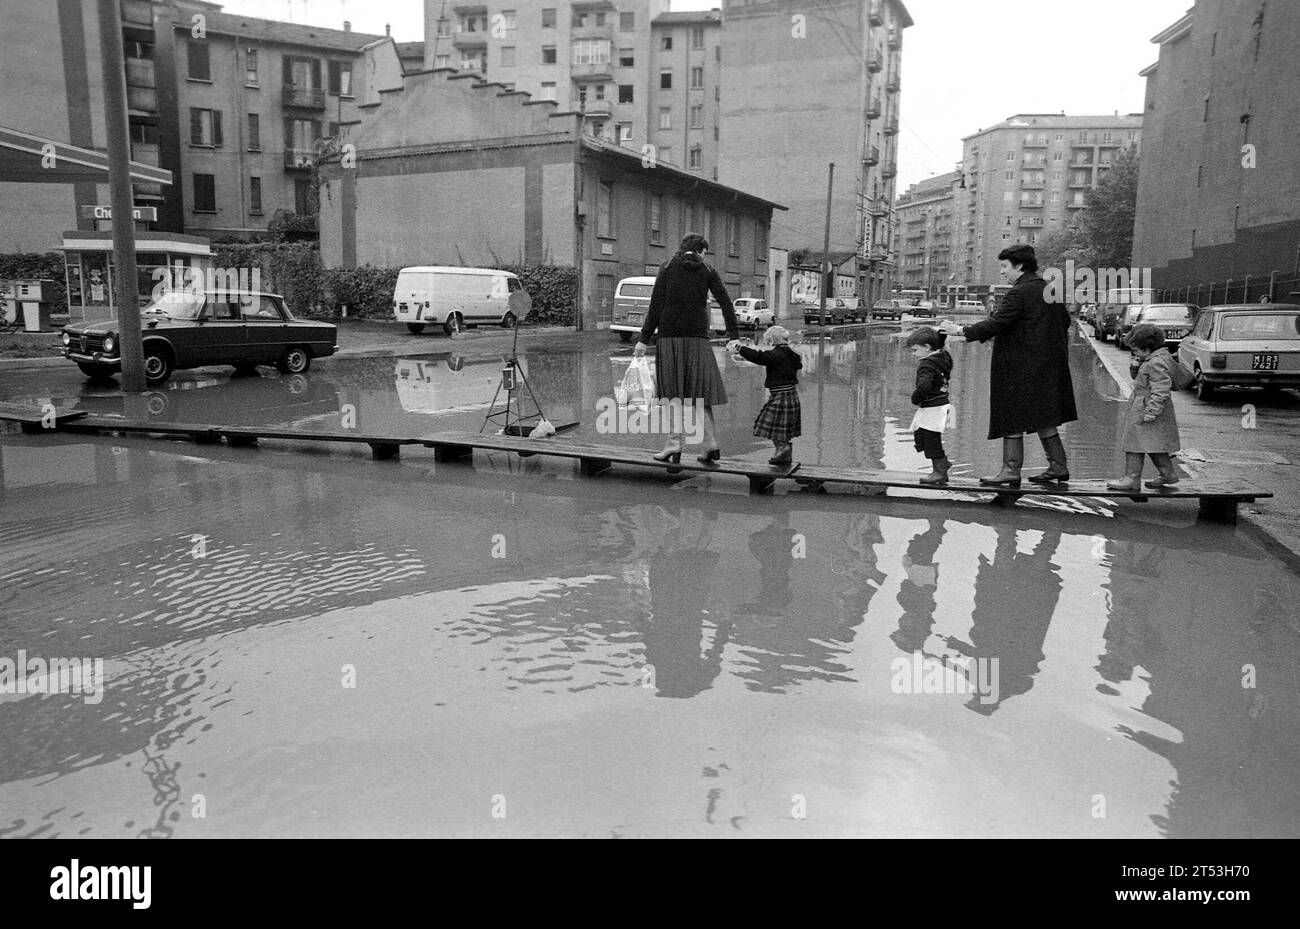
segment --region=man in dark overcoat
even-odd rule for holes
[[[1024,432],[1037,432],[1050,467],[1028,479],[1041,484],[1069,481],[1066,452],[1057,427],[1078,418],[1068,360],[1069,313],[1064,303],[1045,300],[1046,281],[1040,276],[1033,246],[1022,244],[1005,248],[998,256],[1002,273],[1013,285],[989,318],[965,327],[948,322],[943,331],[976,342],[994,341],[991,360],[989,439],[1003,439],[1003,464],[999,474],[979,479],[984,485],[1020,487],[1024,451]]]

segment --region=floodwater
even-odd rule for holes
[[[438,464],[416,445],[398,462],[369,462],[366,447],[267,442],[252,450],[144,438],[0,435],[0,663],[26,657],[103,659],[103,692],[0,694],[0,836],[314,836],[359,835],[606,836],[1300,836],[1300,653],[1296,574],[1245,528],[1197,525],[1194,501],[1071,504],[1046,498],[1005,510],[954,499],[952,494],[814,494],[784,482],[773,497],[748,497],[743,479],[622,469],[584,480],[565,460],[478,454],[473,463]],[[40,401],[173,422],[265,423],[377,433],[480,429],[503,359],[465,354],[329,360],[302,377],[188,375],[130,405],[115,389],[0,390],[9,401]],[[803,462],[922,470],[908,433],[912,363],[899,341],[882,332],[805,344]],[[597,435],[595,405],[623,378],[628,347],[587,341],[579,350],[552,346],[520,354],[530,385],[553,422],[580,422],[573,439],[656,447],[658,437]],[[1119,466],[1116,389],[1079,342],[1071,355],[1082,420],[1066,433],[1075,475],[1108,476]],[[995,467],[998,447],[986,441],[987,347],[955,345],[958,424],[945,440],[961,474]],[[733,363],[718,347],[732,401],[718,412],[725,454],[766,458],[771,448],[748,434],[763,397],[761,370]]]

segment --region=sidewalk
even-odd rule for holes
[[[1295,467],[1300,455],[1300,398],[1294,391],[1282,391],[1272,398],[1257,391],[1223,389],[1211,402],[1198,401],[1190,391],[1177,392],[1173,399],[1183,447],[1177,458],[1181,469],[1193,479],[1230,479],[1247,482],[1274,493],[1274,497],[1240,506],[1240,522],[1252,525],[1293,556],[1300,557],[1300,470]],[[1084,327],[1079,327],[1126,397],[1132,394],[1132,382],[1128,372],[1129,354],[1110,343],[1097,342]]]

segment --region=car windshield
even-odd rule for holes
[[[1300,313],[1292,314],[1282,314],[1252,315],[1240,314],[1224,315],[1220,327],[1220,338],[1227,340],[1300,340]]]
[[[651,297],[653,290],[653,284],[623,284],[619,291],[621,297],[646,298]]]
[[[156,300],[149,304],[142,312],[147,315],[160,315],[175,319],[197,319],[204,304],[204,295],[191,291],[173,291],[164,294]]]
[[[1142,315],[1143,321],[1172,321],[1183,322],[1190,321],[1192,313],[1189,307],[1176,306],[1150,306]]]

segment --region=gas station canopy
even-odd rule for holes
[[[101,152],[43,138],[0,125],[0,182],[59,183],[75,183],[79,182],[108,183],[109,176],[108,154]],[[142,183],[173,184],[171,171],[145,164],[130,162],[131,180]]]

